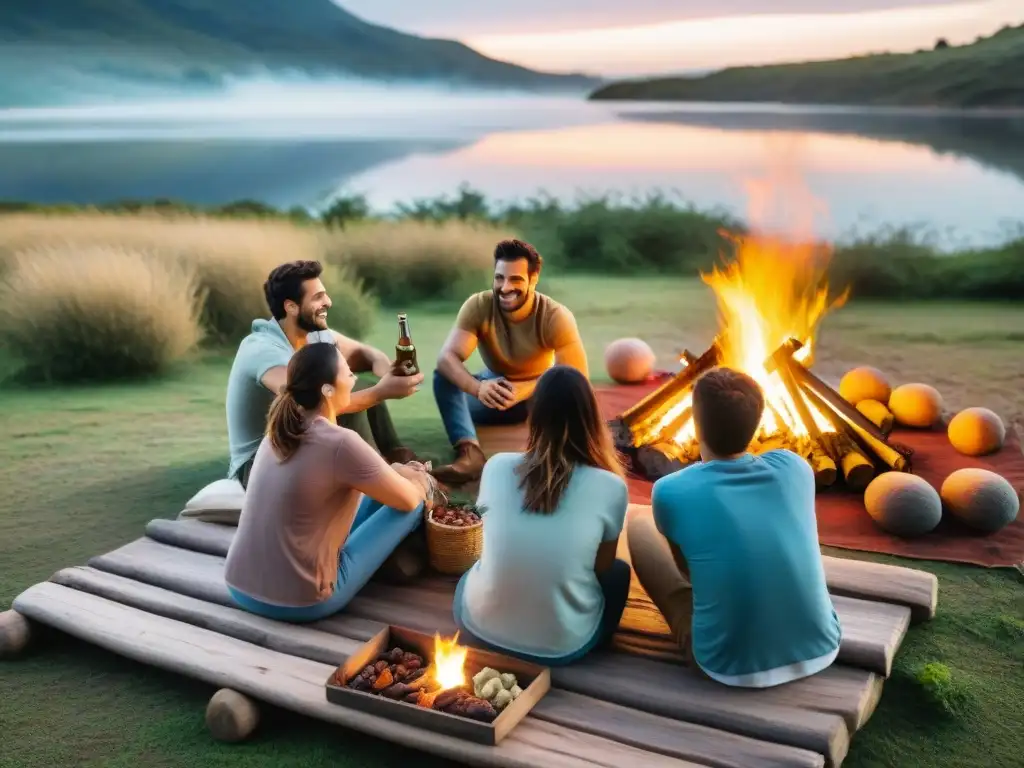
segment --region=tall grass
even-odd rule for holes
[[[491,282],[494,246],[499,240],[510,235],[507,231],[486,223],[457,221],[407,221],[370,221],[353,224],[344,229],[331,231],[324,236],[326,256],[333,263],[349,266],[364,282],[367,289],[390,305],[425,299],[462,299],[469,293],[487,288]]]
[[[218,219],[180,214],[165,216],[149,213],[134,215],[85,213],[57,215],[19,215],[0,217],[0,259],[27,247],[114,248],[132,252],[145,252],[166,260],[191,265],[204,289],[203,324],[213,341],[236,341],[248,332],[253,318],[265,316],[267,311],[262,285],[270,271],[281,262],[296,259],[314,259],[320,256],[318,239],[313,231],[281,221]]]
[[[231,219],[148,211],[136,215],[93,212],[16,213],[0,216],[0,276],[7,284],[0,294],[6,326],[0,344],[37,378],[62,379],[116,378],[157,372],[184,356],[203,335],[210,344],[234,345],[250,330],[253,319],[268,316],[263,285],[271,269],[294,259],[320,260],[326,266],[322,279],[332,299],[331,327],[358,339],[370,332],[380,298],[391,303],[456,298],[489,285],[493,246],[507,232],[489,224],[466,222],[370,222],[345,228],[254,217]],[[173,328],[177,337],[165,337]]]
[[[6,349],[22,362],[22,371],[36,381],[61,382],[120,379],[161,373],[188,356],[202,338],[200,322],[204,292],[195,270],[187,263],[176,263],[145,252],[106,246],[94,246],[87,249],[58,247],[27,251],[8,257],[0,291],[0,329]]]

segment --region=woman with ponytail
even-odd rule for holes
[[[526,453],[495,454],[484,466],[477,504],[484,508],[482,556],[458,583],[453,609],[455,621],[468,640],[545,666],[571,663],[608,640],[618,625],[628,597],[631,574],[629,564],[614,557],[628,506],[628,492],[610,434],[599,413],[594,392],[584,374],[568,366],[553,366],[539,378],[532,400]]]
[[[290,358],[286,386],[271,406],[266,435],[255,456],[237,532],[226,557],[225,580],[232,598],[243,609],[273,619],[296,622],[316,621],[343,609],[395,549],[422,521],[422,508],[432,500],[435,482],[420,464],[389,464],[354,431],[337,426],[336,419],[348,403],[356,378],[332,339],[324,342],[315,337]]]

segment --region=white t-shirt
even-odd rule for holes
[[[578,651],[597,633],[604,608],[604,598],[594,570],[599,544],[616,539],[622,531],[628,504],[628,490],[624,481],[613,473],[592,467],[577,466],[554,514],[548,515],[523,511],[523,495],[515,469],[522,462],[522,453],[504,453],[493,456],[484,467],[477,504],[484,506],[482,556],[463,578],[461,616],[464,623],[474,635],[494,645],[534,656],[556,658]]]

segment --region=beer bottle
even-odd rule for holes
[[[402,375],[415,375],[419,372],[416,349],[411,338],[408,319],[406,313],[398,313],[399,338],[396,347],[396,372]]]

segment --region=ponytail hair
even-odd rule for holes
[[[324,385],[334,385],[338,375],[340,352],[333,343],[310,343],[291,356],[287,369],[287,382],[285,387],[274,400],[269,413],[266,435],[275,452],[282,461],[287,461],[296,451],[309,424],[308,414],[320,407],[323,398],[322,389]]]

